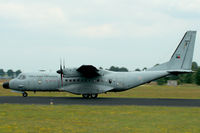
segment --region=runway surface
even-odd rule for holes
[[[164,99],[144,98],[106,98],[90,99],[86,99],[75,97],[29,97],[25,98],[18,96],[1,96],[0,99],[0,104],[6,104],[4,103],[13,104],[34,104],[47,105],[51,104],[60,105],[97,105],[101,106],[108,105],[116,106],[123,105],[131,105],[150,106],[169,106],[188,107],[200,107],[200,99]]]

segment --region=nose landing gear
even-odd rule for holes
[[[27,97],[28,95],[28,93],[24,92],[22,94],[23,97]]]

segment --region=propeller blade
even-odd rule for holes
[[[61,80],[61,87],[63,87],[63,71],[62,60],[60,58],[60,70],[57,71],[58,75],[59,73],[61,77],[60,76]]]
[[[63,67],[65,70],[65,59],[63,59]]]
[[[63,87],[63,74],[61,74],[61,87]]]

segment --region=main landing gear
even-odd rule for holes
[[[23,97],[27,97],[28,95],[28,93],[24,92],[22,94]]]
[[[82,94],[82,97],[86,99],[96,99],[98,96],[98,94]]]

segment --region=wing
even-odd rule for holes
[[[95,77],[100,76],[99,71],[97,68],[91,65],[83,65],[76,70],[83,75],[85,77],[91,78]]]
[[[107,92],[113,89],[114,89],[114,88],[110,86],[100,85],[83,84],[82,84],[75,84],[71,85],[65,86],[64,87],[60,89],[60,91],[64,91],[69,92],[75,94],[98,94]]]

